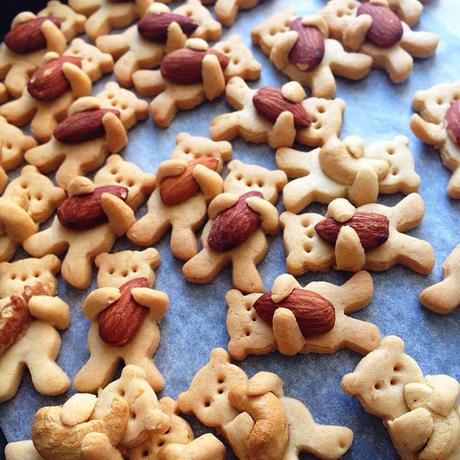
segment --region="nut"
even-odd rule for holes
[[[24,54],[33,52],[43,48],[46,46],[46,39],[41,30],[42,24],[47,20],[52,21],[57,27],[61,27],[61,21],[57,17],[51,16],[42,16],[44,17],[39,17],[18,25],[9,31],[6,35],[4,41],[10,50],[19,54]]]
[[[161,14],[148,14],[141,19],[138,24],[138,30],[140,35],[145,39],[150,41],[165,42],[168,36],[168,29],[171,23],[176,22],[181,28],[185,35],[189,36],[198,28],[198,24],[191,18],[187,16],[173,13],[163,13]]]
[[[71,196],[64,201],[59,207],[57,211],[57,216],[61,224],[67,228],[77,230],[90,229],[108,221],[107,217],[103,210],[101,203],[101,198],[104,193],[109,193],[114,195],[123,200],[126,200],[129,190],[125,187],[117,185],[106,185],[95,188],[94,192],[88,194]]]
[[[325,50],[324,36],[318,28],[313,26],[304,26],[302,23],[302,18],[298,18],[290,25],[290,30],[296,31],[298,34],[298,38],[289,55],[289,60],[301,70],[311,70],[317,67],[321,62],[324,56]]]
[[[112,109],[92,109],[76,113],[62,121],[56,128],[54,132],[54,136],[59,142],[73,144],[95,139],[105,135],[105,129],[102,122],[103,118],[106,113],[112,113],[118,116],[120,115],[119,111]]]
[[[198,51],[187,48],[183,48],[174,51],[166,55],[161,62],[161,73],[164,79],[177,84],[190,84],[202,82],[202,61],[206,55],[211,54],[217,56],[222,69],[225,70],[229,63],[229,59],[226,55],[212,48],[206,51]]]
[[[135,302],[131,294],[132,288],[144,287],[148,287],[146,278],[136,278],[127,282],[120,287],[121,297],[106,309],[101,312],[98,318],[99,328],[99,335],[104,342],[115,347],[122,347],[129,343],[134,337],[140,328],[147,313],[148,309]]]
[[[261,319],[270,324],[272,324],[274,313],[277,308],[286,308],[293,312],[303,336],[306,337],[323,334],[332,330],[335,324],[335,310],[333,305],[326,299],[320,295],[314,292],[296,287],[291,294],[278,303],[273,302],[270,291],[265,293],[253,304],[254,308]]]
[[[52,101],[63,95],[70,87],[70,85],[63,71],[63,65],[68,62],[81,68],[82,62],[80,58],[68,56],[62,56],[48,62],[40,66],[32,75],[28,83],[28,91],[32,97],[43,102]]]
[[[260,223],[260,218],[259,214],[252,210],[246,203],[246,199],[250,197],[257,197],[264,198],[261,192],[251,191],[240,196],[238,202],[233,206],[225,210],[218,215],[213,222],[208,237],[208,246],[218,252],[226,251],[239,245],[248,239],[256,230]]]
[[[454,142],[458,145],[460,145],[460,101],[454,101],[446,113],[445,117],[446,125],[446,129],[448,133]]]
[[[357,16],[364,14],[371,16],[372,20],[372,24],[367,33],[366,39],[373,44],[379,47],[385,48],[389,48],[393,46],[401,40],[403,33],[402,23],[396,14],[387,7],[382,5],[367,2],[362,4],[361,4],[357,11]]]
[[[368,212],[356,212],[350,220],[340,223],[331,218],[326,218],[315,225],[315,230],[319,236],[330,244],[335,245],[339,233],[342,226],[349,226],[355,230],[361,242],[362,247],[366,250],[372,250],[382,245],[388,240],[389,234],[389,221],[387,217],[378,213]]]
[[[209,157],[202,157],[188,162],[186,170],[181,175],[165,178],[160,185],[160,195],[164,204],[168,206],[172,206],[180,204],[200,192],[200,188],[199,185],[194,178],[192,174],[196,165],[201,164],[215,171],[216,171],[219,163],[217,159]]]
[[[33,318],[29,311],[28,304],[31,297],[35,295],[50,295],[50,291],[49,287],[40,283],[30,286],[26,286],[22,294],[18,295],[12,295],[9,302],[0,309],[0,357],[24,335]]]
[[[263,87],[257,91],[253,98],[253,103],[258,113],[265,118],[269,119],[270,121],[275,122],[281,113],[288,111],[292,113],[294,117],[294,123],[297,128],[304,128],[310,126],[311,120],[309,115],[301,103],[297,103],[291,102],[284,98],[281,91],[277,88],[273,87]]]

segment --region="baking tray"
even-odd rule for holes
[[[395,267],[389,271],[372,274],[376,291],[369,307],[352,315],[357,318],[375,323],[383,335],[396,334],[405,340],[408,353],[416,359],[426,374],[446,373],[460,380],[459,357],[460,353],[459,330],[460,310],[448,316],[437,315],[423,308],[418,301],[418,295],[423,288],[440,280],[441,264],[459,241],[460,217],[460,202],[447,198],[446,187],[451,174],[442,165],[436,152],[416,139],[409,129],[412,96],[417,90],[460,78],[460,31],[458,25],[460,6],[457,0],[433,0],[425,6],[425,13],[416,29],[437,32],[441,39],[435,58],[415,62],[414,70],[408,81],[399,85],[392,84],[384,72],[376,70],[360,83],[338,79],[337,95],[346,101],[345,119],[342,136],[356,134],[368,143],[391,138],[400,134],[408,136],[418,172],[422,180],[420,192],[426,203],[426,215],[422,223],[411,234],[429,241],[435,249],[437,263],[431,276],[422,276],[402,267]],[[231,288],[230,273],[226,269],[212,284],[195,286],[185,282],[180,270],[182,263],[171,256],[168,235],[155,246],[161,253],[162,262],[157,272],[156,288],[167,292],[170,298],[170,309],[161,324],[161,344],[154,358],[166,381],[166,389],[160,394],[175,397],[187,388],[196,371],[206,363],[212,348],[227,345],[225,292]],[[332,355],[311,354],[288,357],[276,353],[258,357],[250,357],[239,364],[250,375],[262,370],[275,372],[284,380],[286,393],[305,402],[318,422],[349,426],[354,432],[354,442],[344,459],[398,459],[386,430],[378,418],[364,412],[358,402],[344,394],[340,387],[341,376],[354,369],[361,357],[356,353],[344,350]],[[154,172],[161,161],[168,158],[175,144],[175,135],[184,131],[197,135],[207,135],[211,120],[217,115],[231,110],[222,98],[188,112],[181,112],[167,130],[155,128],[151,120],[140,124],[129,133],[129,144],[123,155],[149,172]],[[38,395],[31,386],[30,377],[26,375],[16,397],[0,406],[0,424],[9,442],[30,438],[31,421],[36,410],[43,405],[58,405],[70,396],[48,398]],[[61,280],[58,293],[71,306],[72,320],[70,328],[62,334],[62,347],[58,362],[72,379],[89,355],[84,345],[89,324],[81,314],[81,305],[86,293],[74,289]],[[266,0],[253,10],[241,13],[234,27],[225,30],[225,36],[237,32],[251,47],[250,30],[266,17],[287,7],[295,7],[299,15],[311,14],[324,6],[325,1]],[[280,234],[269,240],[269,252],[259,267],[267,289],[277,276],[285,271],[285,257]],[[267,145],[253,145],[237,139],[233,144],[234,158],[271,168],[275,168],[274,153]],[[252,47],[255,57],[264,65],[261,80],[253,85],[281,85],[287,80],[256,47]],[[351,275],[333,271],[328,273],[312,273],[298,278],[303,285],[315,279],[339,283],[344,281]],[[384,204],[395,204],[403,195],[380,197]],[[112,251],[134,247],[121,238]],[[206,430],[189,417],[197,434]],[[325,206],[313,205],[308,208],[315,212],[324,212]],[[104,85],[106,79],[94,86],[96,92]],[[145,214],[145,207],[138,212],[138,216]]]

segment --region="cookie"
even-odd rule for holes
[[[128,231],[127,236],[134,244],[142,246],[150,246],[158,242],[165,233],[171,228],[171,250],[174,256],[182,260],[188,260],[197,253],[198,249],[195,233],[205,221],[208,202],[222,191],[222,179],[219,174],[222,169],[223,163],[232,158],[232,146],[227,142],[215,142],[203,137],[197,137],[181,132],[176,138],[176,146],[171,155],[171,159],[160,163],[157,174],[157,187],[149,199],[147,205],[147,214],[139,219]]]
[[[2,83],[0,83],[0,104],[4,103],[8,98],[8,94],[5,85]]]
[[[189,0],[186,4],[172,11],[167,6],[160,3],[155,3],[150,6],[146,14],[137,25],[132,26],[120,34],[103,35],[97,38],[96,43],[99,49],[112,55],[117,60],[114,70],[118,82],[125,87],[133,86],[132,76],[138,69],[148,69],[158,67],[164,54],[170,51],[181,48],[185,45],[188,36],[200,38],[207,40],[218,40],[221,36],[221,26],[212,17],[209,11],[198,0]],[[167,28],[164,22],[168,16],[169,25]]]
[[[207,5],[214,4],[214,11],[217,18],[220,23],[226,27],[229,27],[233,25],[238,15],[240,10],[248,10],[253,8],[257,6],[260,2],[260,0],[203,0],[203,4]]]
[[[422,14],[423,10],[423,3],[427,3],[431,0],[388,0],[388,4],[391,9],[397,14],[399,18],[410,26],[415,25],[419,20]]]
[[[409,77],[413,67],[413,58],[425,59],[430,57],[435,53],[439,40],[437,35],[429,32],[413,31],[408,24],[402,22],[390,8],[388,0],[370,0],[363,4],[355,0],[331,0],[320,13],[328,23],[331,36],[341,41],[345,47],[351,50],[369,55],[373,60],[373,68],[383,68],[388,74],[391,81],[395,83],[401,83]]]
[[[232,35],[227,40],[220,42],[210,49],[205,41],[198,39],[188,39],[184,49],[179,49],[166,54],[161,61],[160,70],[139,70],[133,74],[133,82],[137,92],[142,96],[155,96],[150,106],[152,117],[156,125],[162,128],[169,127],[178,110],[189,110],[201,104],[206,100],[214,100],[223,94],[226,86],[226,82],[236,76],[249,80],[255,80],[259,78],[261,67],[238,35]]]
[[[326,218],[318,214],[308,213],[297,215],[285,211],[280,217],[281,226],[284,230],[283,236],[285,249],[287,255],[286,264],[288,272],[297,276],[309,271],[326,271],[333,267],[340,270],[357,271],[364,269],[379,271],[386,270],[397,264],[401,264],[420,274],[430,274],[435,263],[433,250],[430,243],[403,233],[415,227],[421,222],[424,212],[424,202],[420,195],[413,192],[391,208],[380,204],[369,204],[356,208],[344,199],[336,199],[329,204]]]
[[[283,203],[286,210],[297,213],[313,202],[328,203],[337,198],[344,197],[357,206],[377,201],[379,193],[399,193],[409,194],[418,191],[421,179],[415,171],[413,157],[409,147],[409,140],[404,136],[396,136],[393,140],[376,142],[366,148],[363,140],[356,136],[350,136],[343,140],[333,139],[327,142],[322,148],[307,152],[286,148],[279,149],[276,153],[277,166],[293,179],[283,190]]]
[[[125,234],[128,229],[135,221],[134,212],[137,208],[148,196],[154,188],[154,177],[142,172],[137,166],[118,157],[114,161],[110,156],[106,164],[96,175],[93,182],[86,178],[78,176],[69,185],[69,197],[58,209],[58,215],[50,227],[28,238],[24,245],[25,250],[36,258],[50,253],[65,254],[62,269],[62,275],[69,284],[80,289],[86,289],[91,284],[92,272],[92,262],[98,254],[110,251],[117,237]],[[112,178],[109,182],[107,178],[110,173]],[[96,212],[91,215],[91,209]]]
[[[224,444],[212,434],[207,433],[194,440],[186,445],[178,443],[171,443],[162,448],[159,453],[158,460],[187,460],[192,458],[198,460],[206,460],[210,459],[215,460],[224,460],[226,457],[226,450]]]
[[[66,46],[66,39],[58,24],[61,21],[55,20],[45,20],[30,12],[20,12],[13,20],[10,32],[5,36],[5,40],[0,46],[0,80],[4,80],[5,86],[9,94],[15,98],[19,98],[22,94],[27,85],[30,76],[40,65],[45,55],[49,52],[54,52],[59,55],[63,52]],[[29,38],[34,35],[33,41]]]
[[[457,403],[460,393],[460,384],[454,379],[446,375],[424,376],[417,363],[404,352],[404,342],[397,336],[388,336],[383,339],[379,347],[361,360],[353,373],[343,376],[342,387],[347,394],[356,397],[366,411],[381,418],[388,429],[394,445],[401,458],[420,459],[440,458],[453,460],[460,455],[460,408]]]
[[[447,83],[436,85],[429,89],[416,92],[413,99],[412,106],[417,113],[411,116],[410,126],[415,135],[423,142],[439,150],[442,162],[453,173],[447,189],[450,198],[460,199],[460,138],[459,134],[460,124],[460,118],[458,114],[460,109],[460,81],[452,83]]]
[[[290,147],[296,141],[309,146],[320,146],[340,133],[345,105],[344,101],[340,99],[328,100],[316,98],[307,98],[305,91],[297,82],[291,82],[284,85],[281,89],[270,87],[264,87],[257,90],[250,89],[242,78],[234,77],[228,83],[226,89],[226,100],[237,112],[220,115],[213,120],[210,129],[211,137],[215,140],[232,140],[238,136],[249,142],[260,143],[267,143],[273,148]]]
[[[68,42],[77,36],[83,34],[85,30],[85,24],[86,18],[84,15],[76,13],[73,9],[57,0],[52,0],[47,3],[45,8],[40,11],[37,15],[38,17],[49,16],[57,17],[61,22],[60,29]]]
[[[291,275],[282,275],[276,278],[270,293],[244,295],[236,289],[228,291],[225,297],[229,308],[226,321],[229,338],[228,350],[232,359],[243,360],[250,354],[265,354],[277,349],[283,354],[292,355],[299,353],[333,353],[346,347],[364,355],[377,347],[380,341],[379,329],[373,324],[349,317],[349,313],[363,309],[369,304],[373,293],[372,277],[366,272],[362,271],[354,275],[344,285],[338,286],[325,282],[313,282],[302,288]],[[303,326],[309,321],[307,309],[310,302],[314,302],[318,307],[323,306],[321,319],[315,323],[316,330],[299,329],[299,324]],[[293,302],[305,306],[304,313],[299,312],[291,306]]]
[[[23,259],[12,263],[0,262],[0,292],[1,296],[0,311],[0,401],[5,401],[14,397],[20,385],[25,368],[29,369],[34,387],[40,394],[52,396],[64,393],[70,388],[70,381],[66,374],[55,362],[59,353],[61,341],[58,331],[67,329],[70,322],[70,313],[68,305],[56,296],[57,286],[56,274],[59,273],[61,263],[55,255],[49,255],[39,259]]]
[[[359,80],[367,76],[371,69],[372,63],[372,58],[366,54],[349,52],[345,50],[339,41],[329,37],[329,28],[324,18],[319,15],[297,17],[293,9],[289,9],[274,14],[252,30],[252,40],[254,44],[260,46],[262,50],[270,59],[277,69],[284,73],[289,79],[300,83],[309,87],[313,96],[320,98],[330,98],[334,96],[336,91],[336,84],[335,75],[353,80]]]

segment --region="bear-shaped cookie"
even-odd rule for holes
[[[38,17],[47,16],[52,16],[57,17],[61,22],[60,29],[68,42],[77,36],[84,33],[86,17],[84,15],[76,13],[74,10],[67,5],[57,0],[52,0],[47,3],[45,8],[40,11],[37,15]]]
[[[257,6],[260,2],[260,0],[203,0],[203,4],[207,5],[214,4],[214,11],[217,18],[220,23],[226,27],[229,27],[233,25],[235,21],[240,10],[248,10],[253,8]]]
[[[423,11],[423,3],[427,3],[431,0],[388,0],[388,4],[391,9],[397,14],[399,18],[410,26],[414,25],[418,22]]]

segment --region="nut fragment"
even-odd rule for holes
[[[163,13],[161,14],[148,14],[141,19],[138,24],[138,30],[140,35],[146,40],[160,42],[166,42],[168,35],[168,29],[171,23],[176,22],[181,28],[185,35],[189,36],[198,28],[198,24],[191,18],[184,15],[172,13]]]
[[[317,67],[323,59],[325,50],[324,37],[320,30],[316,27],[312,26],[304,26],[302,23],[302,18],[298,18],[291,24],[290,29],[298,32],[298,38],[289,55],[289,60],[301,70],[311,70]]]
[[[460,146],[460,101],[456,101],[452,103],[452,104],[446,113],[445,117],[446,125],[446,129],[449,135],[456,144]]]

